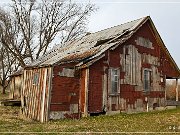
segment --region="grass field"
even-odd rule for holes
[[[70,133],[75,132],[83,132],[81,134],[85,134],[84,132],[89,132],[87,133],[93,134],[97,133],[106,132],[112,134],[112,132],[166,132],[170,132],[166,134],[172,134],[172,132],[179,132],[180,135],[180,108],[174,109],[173,110],[157,111],[147,113],[127,114],[119,114],[112,116],[101,116],[82,118],[79,120],[69,120],[71,119],[62,120],[50,121],[46,123],[39,123],[39,122],[24,118],[20,113],[20,108],[16,107],[10,107],[0,106],[0,133],[9,132],[31,132],[32,135],[41,132],[50,132],[53,134],[56,132],[66,132]],[[76,134],[80,134],[80,133],[74,133]]]
[[[83,118],[79,120],[61,120],[51,121],[43,124],[36,121],[31,121],[33,120],[23,118],[20,114],[19,108],[15,107],[8,107],[0,106],[0,132],[175,132],[179,131],[180,133],[180,108],[172,110],[160,111],[152,112],[148,113],[128,114],[120,114],[112,116],[99,116],[93,117]]]

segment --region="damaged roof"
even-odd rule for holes
[[[53,48],[47,53],[27,66],[28,67],[39,67],[50,66],[54,64],[68,63],[73,62],[78,63],[75,67],[81,68],[86,67],[90,65],[102,57],[105,51],[111,48],[113,48],[124,42],[132,36],[143,24],[149,20],[154,30],[161,41],[162,46],[165,50],[166,54],[171,58],[172,63],[179,73],[180,73],[180,71],[177,65],[174,60],[171,56],[161,38],[152,21],[150,17],[148,16],[129,22],[116,26],[106,29],[93,33],[89,33],[84,36],[83,37],[76,40],[70,41],[63,44],[58,45]]]
[[[46,54],[29,65],[31,67],[52,65],[57,63],[66,62],[82,62],[85,60],[89,59],[89,60],[94,58],[100,55],[105,51],[119,42],[120,41],[114,40],[118,38],[119,38],[124,35],[124,34],[134,30],[146,17],[145,17],[123,24],[110,28],[100,31],[90,34],[90,33],[77,40],[67,42],[62,45],[55,46],[55,47]]]

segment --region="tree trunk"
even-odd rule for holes
[[[6,94],[5,90],[7,89],[4,87],[2,89],[2,94]]]

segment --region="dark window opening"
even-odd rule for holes
[[[114,93],[118,93],[118,88],[119,80],[118,69],[111,69],[111,92]]]
[[[150,83],[151,85],[150,81],[151,75],[151,71],[149,70],[144,70],[144,90],[145,92],[150,91]]]
[[[39,73],[34,73],[33,83],[34,85],[38,85],[39,81]]]

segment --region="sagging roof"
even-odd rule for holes
[[[171,56],[161,38],[152,21],[150,17],[148,16],[147,16],[142,18],[129,22],[116,26],[103,30],[93,33],[89,33],[81,38],[80,38],[76,40],[67,42],[62,45],[60,45],[56,46],[52,49],[46,54],[29,65],[26,67],[37,67],[50,66],[54,64],[68,63],[72,62],[79,63],[75,66],[81,68],[86,67],[90,65],[94,62],[96,61],[103,56],[103,53],[107,50],[111,48],[113,48],[124,42],[132,36],[143,24],[149,20],[155,32],[161,43],[162,48],[164,48],[166,53],[170,58],[172,62],[173,65],[180,74],[180,71],[177,65]]]
[[[51,65],[62,62],[73,62],[71,61],[77,62],[81,62],[86,59],[91,59],[98,56],[108,49],[116,44],[118,42],[114,42],[115,39],[119,38],[124,34],[128,32],[132,31],[147,17],[145,17],[127,23],[110,28],[87,35],[79,39],[65,43],[64,45],[60,45],[55,47],[51,50],[45,55],[35,61],[29,65],[34,67],[37,66],[44,66]]]

